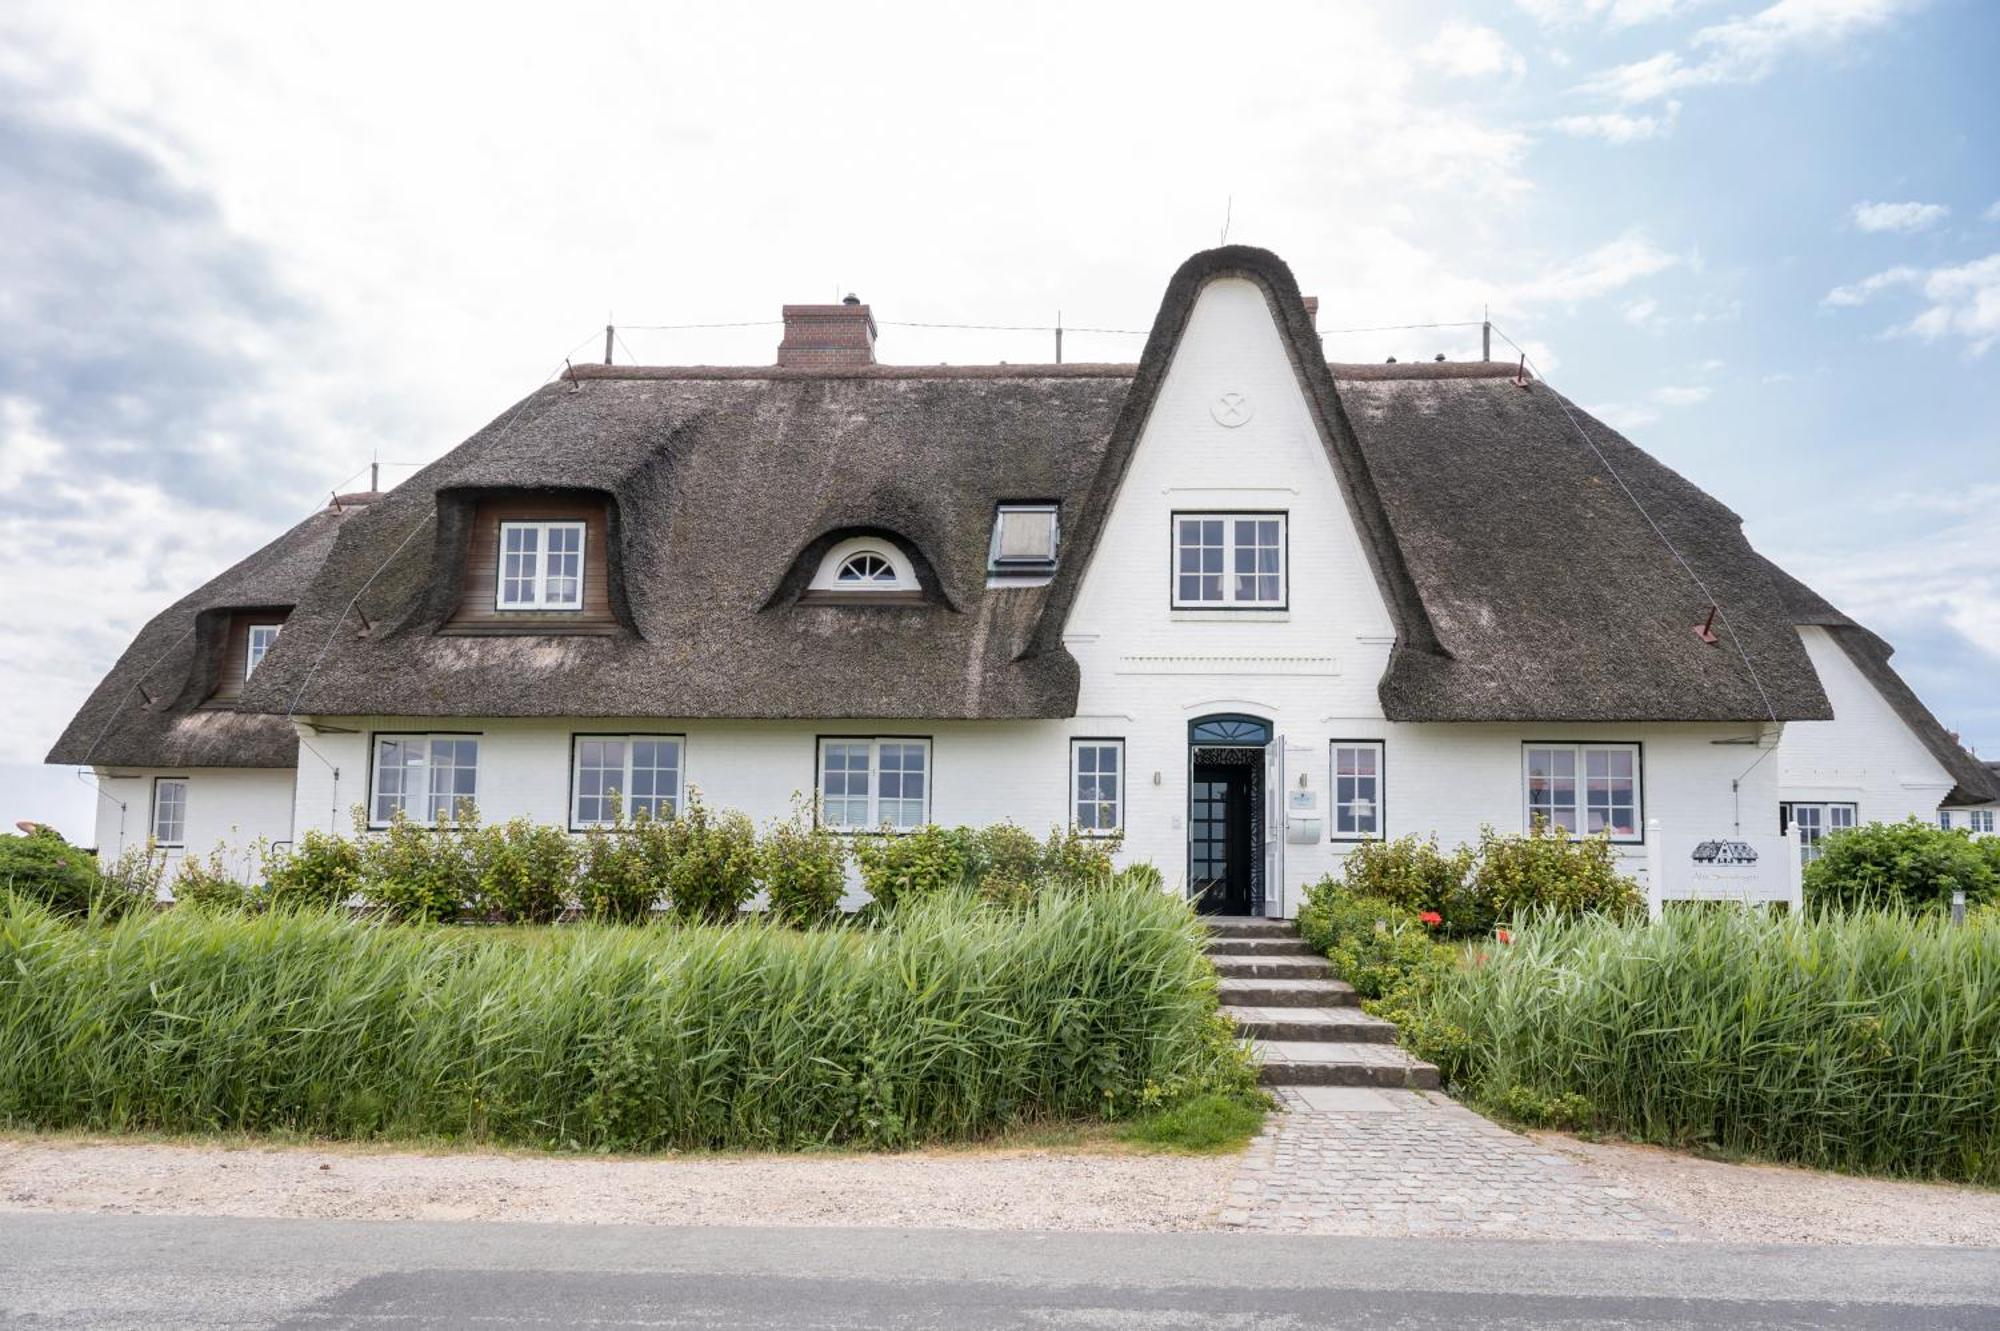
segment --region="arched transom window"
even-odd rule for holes
[[[838,542],[823,556],[809,587],[815,592],[870,593],[919,591],[919,585],[910,559],[894,542],[882,537],[858,537]]]

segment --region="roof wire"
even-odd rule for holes
[[[1578,421],[1564,394],[1557,390],[1535,364],[1529,353],[1496,325],[1493,331],[1521,356],[1522,364],[1533,372],[1536,378],[1550,388],[1558,405],[1572,428],[1686,574],[1707,600],[1726,630],[1772,723],[1779,724],[1779,718],[1741,637],[1734,632],[1726,609],[1649,511],[1607,456]]]

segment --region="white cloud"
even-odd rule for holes
[[[1602,402],[1586,408],[1590,414],[1625,433],[1661,421],[1665,411],[1699,405],[1711,397],[1713,389],[1702,385],[1669,385],[1656,388],[1647,393],[1643,400]]]
[[[1697,405],[1708,400],[1713,393],[1709,386],[1691,385],[1687,386],[1664,386],[1654,390],[1650,396],[1654,402],[1667,407],[1683,407]]]
[[[1984,219],[1988,221],[2000,221],[2000,201],[1996,201],[1986,209],[1983,215]]]
[[[1619,112],[1574,115],[1559,118],[1551,122],[1553,128],[1572,137],[1599,139],[1611,144],[1623,144],[1661,138],[1671,134],[1678,119],[1681,103],[1676,100],[1668,102],[1660,114],[1634,114]]]
[[[1873,275],[1855,284],[1834,288],[1822,301],[1830,307],[1862,306],[1888,291],[1907,288],[1918,292],[1927,304],[1918,314],[1886,330],[1888,334],[1932,341],[1952,336],[1963,339],[1970,354],[1981,355],[2000,339],[2000,252],[1966,263],[1926,269],[1898,266]]]
[[[1453,77],[1471,78],[1497,75],[1520,76],[1525,70],[1525,61],[1496,30],[1476,24],[1454,20],[1444,23],[1435,39],[1417,52],[1419,61]]]
[[[1596,248],[1574,260],[1552,267],[1507,289],[1506,297],[1516,304],[1572,304],[1609,295],[1637,281],[1681,264],[1684,260],[1663,250],[1641,235],[1632,233]]]
[[[1671,17],[1707,3],[1711,0],[1516,0],[1517,6],[1547,27],[1565,27],[1587,22],[1601,21],[1611,28],[1630,27]]]
[[[1631,301],[1621,309],[1621,315],[1628,322],[1638,326],[1644,326],[1650,322],[1658,312],[1658,302],[1649,296]]]
[[[1668,51],[1606,70],[1583,84],[1584,89],[1631,105],[1651,101],[1684,89],[1725,84],[1751,84],[1766,78],[1787,55],[1797,50],[1831,51],[1854,37],[1883,27],[1920,0],[1780,0],[1759,12],[1700,29],[1690,41],[1687,53]]]
[[[1929,228],[1949,215],[1950,210],[1946,205],[1912,202],[1861,202],[1851,209],[1851,220],[1858,229],[1869,233],[1888,232],[1912,233]]]

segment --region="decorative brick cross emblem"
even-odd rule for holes
[[[1211,405],[1211,415],[1216,422],[1226,428],[1234,428],[1248,422],[1254,413],[1254,407],[1250,399],[1243,393],[1232,390],[1221,393]]]

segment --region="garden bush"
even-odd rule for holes
[[[579,859],[576,843],[564,828],[515,819],[501,825],[471,829],[462,834],[471,867],[477,909],[490,918],[507,923],[548,923],[558,919],[570,901]]]
[[[1113,857],[1123,842],[1123,830],[1109,835],[1086,834],[1073,827],[1053,827],[1043,848],[1042,874],[1055,882],[1092,886],[1106,884],[1114,874]]]
[[[0,889],[6,889],[63,914],[78,915],[88,913],[104,889],[94,854],[69,844],[51,828],[40,828],[26,835],[0,835]]]
[[[440,922],[459,919],[473,899],[478,885],[464,836],[477,831],[477,822],[467,810],[455,827],[432,828],[411,821],[398,809],[385,831],[367,833],[361,812],[356,810],[357,836],[365,837],[359,848],[363,894],[368,902],[393,919]]]
[[[363,886],[362,846],[359,841],[309,829],[286,851],[267,851],[263,858],[263,899],[273,906],[333,907],[344,903]]]
[[[245,910],[256,904],[257,896],[252,887],[239,880],[228,870],[225,850],[219,846],[204,857],[189,854],[184,857],[170,887],[174,904],[201,910]]]
[[[1452,1046],[1430,1052],[1458,1091],[1533,1122],[1535,1105],[1549,1106],[1548,1118],[1577,1121],[1640,1140],[1751,1155],[1815,1167],[2000,1184],[2000,914],[1981,912],[1959,927],[1934,912],[1787,913],[1720,909],[1671,913],[1655,924],[1594,916],[1542,918],[1435,980],[1418,1004],[1426,1021],[1467,1034]]]
[[[1410,835],[1392,840],[1362,842],[1348,850],[1342,862],[1343,883],[1352,894],[1388,902],[1413,913],[1427,911],[1438,913],[1449,930],[1460,933],[1480,933],[1491,926],[1490,916],[1478,907],[1467,889],[1474,853],[1463,845],[1448,853],[1441,850],[1435,836],[1423,839]]]
[[[768,907],[774,919],[796,927],[811,927],[826,924],[838,916],[845,891],[846,845],[840,836],[818,823],[809,804],[795,807],[792,819],[768,827],[758,846],[758,877],[767,894]]]
[[[871,834],[855,837],[853,851],[864,887],[878,908],[888,910],[902,903],[957,889],[965,882],[971,863],[967,830],[929,825],[905,834]]]
[[[665,867],[671,857],[665,842],[666,822],[654,820],[642,809],[629,824],[615,827],[593,826],[585,832],[579,858],[579,873],[576,888],[583,914],[592,920],[625,923],[645,922],[662,897]]]
[[[1901,823],[1875,823],[1831,833],[1822,843],[1820,855],[1806,867],[1803,888],[1806,905],[1816,909],[1849,909],[1898,906],[1921,910],[1946,910],[1955,891],[1965,891],[1969,905],[1990,901],[2000,895],[2000,840],[1974,841],[1966,830],[1948,830],[1912,819]]]
[[[660,826],[660,840],[668,857],[661,878],[669,911],[682,920],[722,923],[733,918],[756,892],[758,864],[756,827],[742,812],[712,810],[691,790],[684,806]]]
[[[1483,918],[1480,933],[1497,921],[1509,920],[1524,912],[1549,911],[1567,915],[1597,913],[1626,919],[1644,911],[1644,899],[1635,881],[1619,873],[1617,853],[1607,836],[1574,836],[1563,829],[1538,822],[1526,836],[1500,836],[1490,827],[1483,827],[1470,886]]]
[[[999,822],[975,831],[962,830],[967,848],[967,876],[981,894],[995,901],[1021,903],[1032,897],[1043,874],[1044,846],[1032,834],[1010,822]]]
[[[585,924],[535,935],[417,928],[330,912],[140,914],[103,929],[74,930],[30,902],[0,903],[0,1124],[18,1128],[188,1132],[275,1131],[347,1139],[460,1139],[581,1150],[896,1146],[981,1136],[1017,1124],[1123,1115],[1214,1092],[1249,1093],[1254,1074],[1220,1020],[1199,924],[1184,903],[1154,891],[1045,891],[1023,910],[998,909],[957,894],[898,907],[878,929],[798,932],[762,922],[666,929]]]

